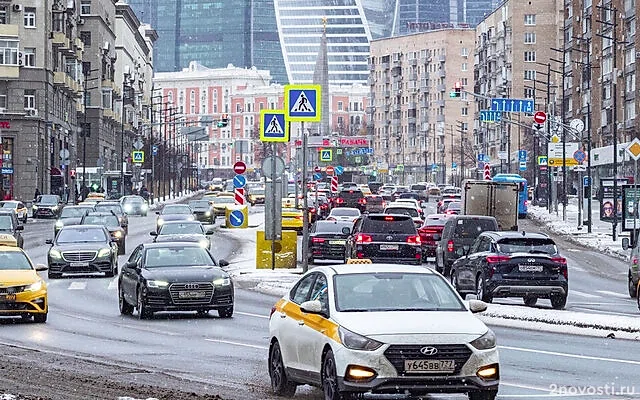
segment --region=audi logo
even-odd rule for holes
[[[420,353],[427,356],[432,356],[436,354],[437,354],[438,350],[437,348],[429,346],[425,346],[420,349]]]
[[[200,288],[199,284],[192,283],[190,284],[185,284],[185,289],[187,289],[191,290],[198,289]]]

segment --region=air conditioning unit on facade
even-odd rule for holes
[[[23,6],[20,4],[13,4],[12,8],[14,12],[19,12],[23,10]]]
[[[25,112],[26,116],[34,117],[38,115],[38,110],[36,109],[25,109]]]
[[[78,21],[79,26],[80,25],[83,25],[85,22],[86,21],[82,18],[81,17]]]

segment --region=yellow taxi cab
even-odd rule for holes
[[[94,192],[90,192],[86,197],[86,199],[94,199],[100,201],[105,200],[106,195],[105,194],[105,193]]]
[[[12,235],[0,234],[0,316],[20,316],[24,319],[33,317],[34,322],[43,323],[47,320],[48,309],[47,288],[45,281],[36,272],[47,270],[47,266],[42,264],[34,265],[24,251],[18,247],[15,239]]]
[[[359,185],[358,188],[360,189],[364,196],[368,196],[372,195],[372,192],[368,186],[369,185]]]
[[[205,197],[210,203],[213,207],[215,215],[218,216],[225,216],[227,207],[235,205],[235,198],[232,196],[218,196],[214,197]]]
[[[265,204],[265,189],[260,187],[256,187],[256,188],[249,189],[249,193],[248,198],[249,202],[253,205],[260,204]]]
[[[219,192],[217,195],[217,197],[235,197],[234,193],[232,192]]]
[[[282,207],[282,220],[281,224],[283,229],[287,230],[286,229],[299,231],[303,231],[303,210],[290,207]]]

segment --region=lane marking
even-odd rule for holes
[[[117,287],[117,282],[118,278],[116,277],[114,277],[110,282],[107,288],[107,290],[115,290]]]
[[[533,353],[571,358],[600,361],[636,365],[640,365],[640,361],[627,360],[610,358],[592,356],[588,356],[575,354],[556,352],[534,349],[521,348],[517,347],[505,346],[497,346],[501,349],[524,352]]]
[[[545,388],[536,386],[520,384],[512,383],[501,381],[500,380],[500,385],[517,388],[524,389],[533,390],[535,391],[550,392],[549,388]]]
[[[268,347],[266,346],[253,345],[249,344],[230,341],[215,339],[210,339],[208,338],[204,340],[206,341],[218,343],[227,344],[238,346],[251,348],[263,350],[268,350]]]
[[[627,295],[611,291],[603,290],[598,290],[597,292],[602,294],[619,298],[628,299],[630,299],[631,298]]]
[[[578,296],[589,298],[601,298],[601,296],[595,295],[588,293],[583,292],[575,290],[570,290],[569,294],[574,294]]]
[[[265,319],[270,319],[270,317],[269,316],[257,314],[244,312],[237,312],[236,310],[235,314],[243,315],[253,317]]]
[[[85,290],[87,285],[87,282],[85,281],[73,281],[75,282],[71,282],[68,288],[68,290]]]

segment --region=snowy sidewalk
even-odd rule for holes
[[[618,239],[615,243],[612,238],[612,224],[606,222],[600,221],[599,204],[597,200],[592,200],[592,233],[588,233],[586,224],[578,230],[578,210],[577,199],[574,198],[569,200],[567,207],[567,221],[562,221],[562,205],[558,205],[558,214],[554,211],[550,214],[546,208],[534,206],[529,206],[528,210],[529,218],[545,225],[548,230],[556,234],[561,235],[571,242],[615,257],[624,261],[628,260],[629,252],[622,249],[621,238],[627,236],[628,238],[628,233],[620,231],[621,224],[618,224]],[[586,220],[585,214],[587,210],[584,209],[583,219]]]
[[[166,204],[173,204],[178,203],[181,201],[190,199],[197,196],[197,195],[205,193],[204,189],[199,191],[189,191],[181,192],[176,194],[172,193],[168,196],[167,195],[166,201],[162,201],[161,197],[157,198],[154,198],[153,203],[150,207],[150,210],[154,211],[162,208]]]

